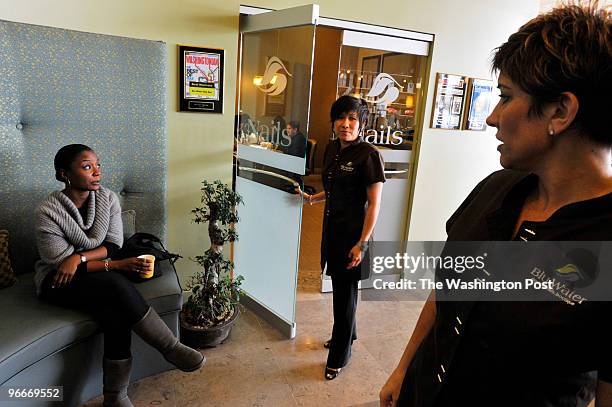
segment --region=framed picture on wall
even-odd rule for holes
[[[464,113],[464,117],[461,128],[464,130],[483,131],[487,129],[486,121],[491,109],[494,86],[493,81],[489,80],[474,78],[470,78],[468,83],[466,100],[468,101],[465,105],[466,112]]]
[[[431,128],[446,129],[452,130],[455,129],[460,129],[463,109],[465,99],[467,80],[466,76],[441,73],[437,73],[436,80],[436,85],[434,95],[434,102],[430,126]]]
[[[283,116],[285,113],[285,92],[275,96],[265,95],[265,111],[264,116]]]
[[[180,77],[179,100],[179,111],[218,113],[223,113],[223,90],[224,68],[224,50],[218,49],[179,45],[179,73]]]

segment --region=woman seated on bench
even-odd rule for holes
[[[57,179],[65,184],[65,189],[50,194],[36,209],[36,241],[41,258],[36,265],[35,281],[38,295],[49,303],[90,312],[100,325],[104,334],[104,406],[133,406],[127,395],[131,366],[131,336],[132,330],[149,344],[159,350],[165,359],[183,371],[195,371],[203,365],[205,359],[201,353],[180,343],[156,312],[150,307],[130,281],[116,270],[135,273],[145,273],[149,267],[148,260],[134,257],[121,260],[109,260],[123,244],[123,236],[120,204],[115,193],[101,186],[101,174],[99,158],[91,148],[80,144],[63,146],[57,153],[54,162]]]

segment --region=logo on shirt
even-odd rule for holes
[[[555,269],[555,275],[561,279],[571,282],[574,282],[585,279],[581,272],[579,268],[573,264],[569,263],[564,266],[557,269]]]
[[[340,164],[340,168],[342,171],[349,172],[353,172],[355,168],[353,167],[353,163],[350,161],[345,164]]]
[[[573,264],[568,264],[553,271],[554,276],[550,276],[546,271],[536,267],[530,273],[534,279],[541,282],[550,284],[550,288],[547,291],[569,305],[581,304],[588,299],[577,292],[577,288],[584,285],[585,279],[580,272],[579,268]]]

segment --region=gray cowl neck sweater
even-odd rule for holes
[[[56,191],[50,194],[38,207],[35,212],[35,230],[37,246],[41,259],[36,264],[36,273],[34,278],[38,294],[40,294],[40,285],[47,274],[58,267],[65,259],[74,253],[93,249],[98,247],[105,241],[116,244],[121,247],[123,243],[123,235],[121,217],[121,208],[116,194],[108,189],[102,187],[97,192],[91,192],[87,204],[87,214],[85,223],[75,204],[61,191]]]

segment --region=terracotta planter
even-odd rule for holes
[[[226,340],[240,312],[238,307],[235,307],[233,313],[229,319],[223,323],[214,327],[208,328],[204,328],[190,324],[184,320],[184,315],[181,311],[180,316],[181,342],[193,348],[199,349],[209,347],[214,347],[220,344]]]

